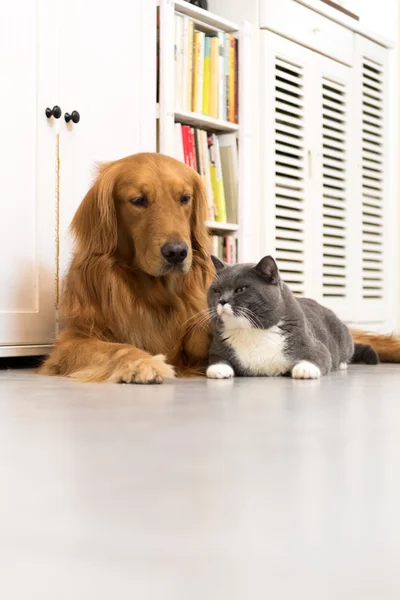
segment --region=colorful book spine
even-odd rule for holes
[[[235,40],[234,36],[230,33],[230,42],[229,65],[229,114],[228,119],[230,122],[234,122],[235,110],[235,91],[234,87],[235,59]]]
[[[203,114],[208,115],[210,114],[210,81],[211,75],[210,68],[211,70],[210,60],[210,56],[211,38],[206,35],[204,45],[204,78],[203,89],[202,106],[202,110]]]
[[[181,91],[182,87],[184,51],[183,42],[183,34],[184,20],[183,15],[175,14],[175,105],[177,109],[181,108],[182,100],[182,96]]]
[[[208,145],[208,136],[206,131],[201,130],[200,133],[202,151],[204,162],[204,176],[207,193],[208,203],[208,210],[209,216],[207,217],[211,220],[215,219],[214,199],[211,179],[210,164],[210,157]]]
[[[194,51],[194,22],[191,20],[189,20],[189,25],[187,46],[188,60],[188,68],[186,96],[185,109],[191,111],[192,109],[193,82],[193,75],[194,63],[193,59]]]
[[[183,18],[183,32],[182,39],[183,51],[182,72],[181,79],[182,85],[180,91],[178,88],[177,92],[181,94],[180,95],[181,100],[180,103],[180,108],[185,109],[186,107],[187,90],[188,82],[189,56],[187,50],[188,46],[189,28],[189,18],[185,16]]]
[[[182,125],[181,129],[182,131],[182,138],[183,148],[184,160],[185,164],[190,166],[189,145],[189,134],[188,132],[190,128],[187,126]]]
[[[223,181],[219,145],[218,138],[213,133],[212,138],[212,143],[210,148],[211,164],[210,169],[214,200],[217,212],[215,218],[217,222],[226,222],[227,219],[226,214],[226,207]]]
[[[224,34],[222,33],[218,33],[219,51],[218,77],[218,119],[225,120],[224,103],[224,99],[225,69],[224,46],[225,41],[224,38]]]
[[[193,51],[193,77],[192,94],[190,110],[192,111],[196,111],[197,101],[198,86],[199,56],[200,49],[199,38],[200,32],[194,32]]]
[[[193,109],[196,112],[201,113],[202,111],[203,98],[204,76],[204,54],[205,36],[204,32],[196,32],[199,34],[198,39],[197,69],[197,82],[196,93],[194,94],[193,103],[194,104]]]
[[[230,50],[230,35],[225,33],[224,38],[224,83],[223,81],[224,95],[223,102],[224,114],[223,119],[228,121],[229,109],[229,72]]]
[[[197,154],[196,151],[195,131],[194,128],[190,128],[190,155],[191,165],[190,165],[194,170],[198,172]]]
[[[218,118],[218,93],[219,71],[219,41],[218,37],[213,36],[215,37],[211,37],[210,60],[210,107],[209,114],[211,117]]]
[[[234,41],[235,47],[235,51],[234,56],[235,60],[234,65],[234,122],[238,124],[238,67],[238,46],[236,38]]]

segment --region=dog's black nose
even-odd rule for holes
[[[169,242],[164,244],[161,248],[161,252],[163,256],[169,263],[174,264],[178,264],[183,262],[186,258],[188,254],[188,245],[184,242]]]

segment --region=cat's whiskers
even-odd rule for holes
[[[258,329],[263,328],[262,325],[261,321],[257,315],[247,307],[240,307],[239,311],[242,311],[242,316],[247,319],[254,328]]]
[[[211,319],[216,317],[217,313],[215,309],[205,309],[200,311],[191,317],[186,321],[184,325],[195,319],[197,319],[187,328],[186,333],[190,333],[196,331],[196,329],[208,330],[211,324]]]

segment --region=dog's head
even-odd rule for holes
[[[113,254],[150,275],[159,276],[174,271],[188,272],[197,255],[205,254],[208,244],[208,237],[205,225],[207,201],[205,188],[200,176],[191,168],[172,158],[158,154],[141,153],[108,164],[101,167],[98,177],[81,204],[73,220],[72,227],[79,249],[86,254]]]

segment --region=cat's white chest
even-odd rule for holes
[[[294,363],[284,356],[285,340],[285,335],[278,325],[266,330],[251,328],[241,328],[235,329],[225,328],[224,337],[226,343],[230,345],[235,352],[242,366],[253,374],[261,376],[277,376],[290,371]]]

